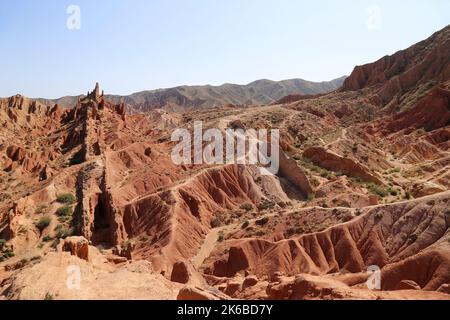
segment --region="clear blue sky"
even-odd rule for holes
[[[2,0],[0,6],[0,96],[8,96],[19,93],[32,97],[45,97],[52,98],[83,93],[92,88],[95,81],[99,81],[107,93],[126,94],[142,90],[189,84],[220,84],[228,82],[244,84],[262,78],[277,80],[299,78],[316,81],[328,80],[350,73],[355,65],[367,63],[416,43],[450,23],[450,0],[372,0],[338,0],[320,1],[282,0],[72,0]],[[69,15],[65,12],[70,4],[77,4],[81,10],[81,30],[69,30],[65,24]]]

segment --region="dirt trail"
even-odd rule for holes
[[[209,257],[216,245],[218,241],[219,235],[222,232],[226,232],[232,229],[237,226],[237,224],[228,225],[223,227],[212,229],[206,237],[196,256],[191,259],[196,269],[199,269],[205,260]]]
[[[232,224],[225,226],[216,228],[211,230],[206,237],[196,256],[191,259],[196,269],[199,269],[203,264],[206,259],[210,256],[216,245],[218,241],[219,235],[222,231],[225,234],[230,232],[237,227],[241,226],[242,222]],[[252,223],[261,218],[266,217],[273,217],[277,215],[277,213],[272,213],[268,214],[265,214],[253,219],[247,220]]]

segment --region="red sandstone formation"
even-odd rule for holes
[[[126,104],[110,102],[97,86],[68,110],[55,105],[47,106],[20,96],[0,100],[0,250],[0,297],[8,299],[44,299],[48,293],[61,299],[263,299],[449,299],[450,269],[450,201],[449,44],[448,27],[427,40],[375,63],[356,68],[340,91],[306,98],[289,97],[275,105],[192,110],[184,113],[156,110],[142,114],[128,114]],[[193,121],[204,121],[204,128],[280,128],[280,171],[271,177],[262,175],[255,165],[175,165],[169,156],[174,145],[169,136],[175,128],[193,129]],[[66,284],[67,267],[78,265],[83,275],[83,288],[69,291]],[[365,284],[371,274],[366,271],[375,264],[381,271],[381,290],[372,290]]]
[[[425,40],[393,55],[384,57],[376,62],[362,66],[356,67],[351,76],[346,79],[343,86],[343,90],[357,90],[373,86],[375,89],[377,100],[380,104],[385,105],[391,101],[395,96],[399,97],[417,87],[431,81],[443,82],[448,80],[450,76],[450,27],[448,26]]]

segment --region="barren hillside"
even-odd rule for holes
[[[0,100],[0,278],[0,299],[91,299],[95,297],[112,299],[450,299],[450,30],[448,26],[422,43],[371,64],[358,67],[338,91],[333,87],[292,92],[300,87],[294,82],[279,84],[264,81],[250,85],[236,99],[231,85],[213,89],[177,88],[173,92],[153,93],[150,99],[144,93],[129,100],[103,96],[98,87],[87,96],[80,97],[67,109],[17,96]],[[203,121],[204,128],[280,129],[280,169],[276,175],[265,177],[255,165],[232,164],[206,165],[175,165],[170,157],[174,144],[169,137],[177,127],[193,131],[194,121]],[[66,285],[67,268],[75,266],[81,270],[83,282],[80,290],[69,290]],[[381,287],[373,290],[366,285],[373,265],[381,270]],[[132,104],[143,113],[128,114],[126,104]],[[274,94],[269,97],[260,94],[257,87]],[[321,90],[333,92],[317,95]]]

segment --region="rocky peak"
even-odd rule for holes
[[[94,89],[92,92],[88,92],[87,97],[87,98],[95,101],[99,103],[103,97],[104,93],[103,94],[103,90],[101,94],[100,93],[100,87],[98,82],[97,81]]]

